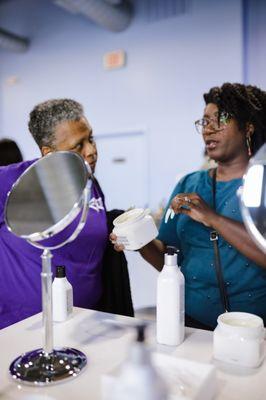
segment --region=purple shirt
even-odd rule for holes
[[[7,194],[16,180],[33,161],[28,161],[0,168],[0,329],[41,311],[41,255],[42,251],[34,247],[25,240],[17,237],[8,231],[4,221],[4,210]],[[101,274],[102,260],[108,237],[105,206],[102,192],[94,182],[92,187],[86,224],[76,239],[72,242],[59,249],[53,251],[52,265],[53,273],[57,265],[66,265],[67,278],[73,286],[74,305],[85,308],[93,308],[97,303],[102,293]],[[57,235],[57,239],[65,237],[68,227],[63,232]]]

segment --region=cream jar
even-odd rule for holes
[[[155,238],[158,234],[157,228],[153,219],[149,214],[149,209],[136,208],[126,212],[122,214],[113,221],[114,227],[113,232],[117,237],[117,244],[123,244],[126,250],[137,250],[144,246]]]
[[[214,331],[213,338],[213,350],[214,358],[220,361],[245,367],[252,368],[258,367],[262,363],[264,356],[264,340],[265,332],[263,322],[261,318],[253,314],[241,312],[227,312],[219,316],[217,320],[218,324]]]

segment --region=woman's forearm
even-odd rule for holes
[[[164,263],[164,255],[166,247],[164,243],[159,240],[155,239],[149,243],[145,246],[139,250],[140,253],[145,260],[153,266],[159,271],[161,271]]]

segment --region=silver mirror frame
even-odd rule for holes
[[[25,384],[42,386],[50,384],[58,383],[68,378],[76,377],[83,369],[87,363],[87,359],[84,353],[73,348],[65,347],[54,350],[53,343],[52,299],[52,274],[51,263],[52,255],[50,250],[57,249],[74,240],[78,235],[86,223],[87,214],[89,207],[88,198],[92,181],[87,179],[92,177],[91,171],[89,165],[78,154],[71,152],[59,152],[75,154],[82,160],[83,173],[88,177],[84,183],[84,188],[79,198],[73,206],[66,216],[52,226],[42,232],[37,232],[27,235],[15,235],[26,240],[33,246],[44,250],[41,256],[42,260],[42,270],[41,274],[42,288],[42,303],[43,315],[44,337],[44,344],[43,348],[33,350],[19,356],[10,365],[9,371],[13,379]],[[80,211],[81,214],[78,225],[66,240],[54,246],[47,246],[40,243],[38,241],[52,237],[67,227],[78,215]],[[7,207],[9,199],[13,190],[17,188],[22,178],[39,162],[44,159],[39,159],[28,168],[18,179],[12,187],[8,195],[5,212],[5,220],[8,230],[14,234],[8,223],[7,216]],[[44,158],[48,159],[56,153],[51,153]]]
[[[241,212],[245,226],[250,235],[259,248],[266,254],[266,240],[257,228],[252,217],[248,208],[245,203],[245,189],[247,184],[248,174],[252,167],[259,165],[263,166],[265,171],[266,165],[266,144],[264,144],[255,155],[255,156],[250,159],[248,167],[246,173],[243,178],[243,185],[240,189],[238,193],[240,198],[240,206]],[[266,220],[266,215],[265,218]]]
[[[32,244],[39,241],[43,240],[48,239],[60,232],[70,224],[79,213],[82,209],[83,205],[82,206],[84,194],[83,192],[82,194],[75,204],[73,206],[70,212],[62,219],[57,223],[45,230],[41,232],[35,232],[29,235],[18,235],[12,231],[11,227],[9,226],[9,222],[7,218],[6,211],[4,217],[7,228],[11,233],[19,237],[23,238],[27,240]],[[17,180],[12,186],[8,194],[7,193],[6,206],[7,206],[10,200],[11,194],[19,185],[24,176],[30,172],[36,165],[40,160],[39,158],[23,172]],[[72,157],[74,155],[78,157],[82,160],[84,165],[84,169],[88,175],[88,181],[90,184],[88,190],[90,189],[92,182],[90,178],[92,177],[92,173],[89,164],[78,154],[73,152],[63,151],[58,151],[57,154],[66,154],[71,153]],[[53,156],[56,152],[52,152],[43,157],[47,160]],[[37,246],[36,247],[43,248],[45,247]],[[51,247],[52,249],[57,247]]]

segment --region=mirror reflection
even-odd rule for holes
[[[242,201],[242,211],[245,224],[250,233],[260,248],[261,248],[266,252],[266,143],[251,160],[247,171],[244,180],[242,195],[241,199]]]
[[[69,152],[56,152],[49,154],[32,165],[19,179],[12,188],[7,201],[6,210],[6,221],[7,225],[12,232],[18,236],[32,240],[40,240],[51,236],[59,231],[57,225],[61,220],[60,231],[68,224],[70,219],[73,220],[80,210],[78,206],[82,194],[87,182],[88,175],[88,171],[82,159],[77,153]]]

